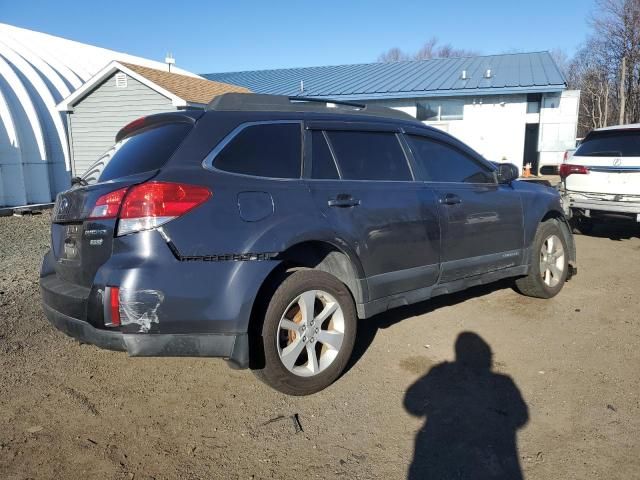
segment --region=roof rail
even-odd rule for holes
[[[214,98],[206,107],[206,111],[262,111],[295,112],[336,113],[374,116],[416,121],[414,117],[404,112],[390,108],[380,106],[354,102],[312,97],[243,93],[225,93]]]

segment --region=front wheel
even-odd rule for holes
[[[565,283],[568,272],[568,248],[562,231],[556,220],[549,220],[540,224],[533,243],[532,257],[529,274],[516,280],[516,286],[519,292],[528,296],[547,299],[553,297],[559,293]]]
[[[357,324],[357,317],[354,302],[347,287],[335,277],[325,272],[310,270],[300,270],[289,276],[277,289],[268,305],[262,329],[262,344],[265,362],[263,369],[254,371],[258,377],[273,388],[290,395],[307,395],[320,391],[335,381],[345,368],[354,347]]]

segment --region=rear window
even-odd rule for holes
[[[314,179],[339,179],[338,171],[322,131],[314,130],[312,133],[312,172],[311,177]]]
[[[327,135],[335,153],[336,157],[343,179],[348,180],[406,181],[412,181],[411,173],[405,156],[396,134],[383,132],[333,131],[328,131]]]
[[[594,133],[588,136],[578,148],[573,155],[580,156],[589,156],[593,157],[604,156],[629,157],[636,157],[640,156],[640,131],[634,130],[632,131],[622,131],[600,132]]]
[[[182,123],[171,123],[143,129],[118,142],[85,172],[83,178],[89,184],[106,181],[134,174],[162,168],[185,138],[192,128],[192,124]]]
[[[218,169],[229,172],[263,177],[293,179],[301,177],[301,161],[302,155],[301,128],[299,123],[278,123],[274,124],[260,124],[246,127],[233,138],[216,157],[213,165]]]

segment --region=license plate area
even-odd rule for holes
[[[59,261],[66,262],[76,263],[79,261],[81,254],[82,230],[82,224],[68,224],[63,227],[64,229],[62,243],[59,250],[60,254],[58,258]]]

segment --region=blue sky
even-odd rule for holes
[[[0,0],[0,22],[45,32],[82,42],[162,61],[166,52],[171,51],[181,67],[198,73],[367,62],[375,61],[379,54],[391,47],[415,52],[429,37],[436,36],[443,43],[488,54],[510,51],[535,51],[561,48],[572,55],[589,32],[587,17],[595,8],[594,0],[540,0],[525,3],[514,0],[367,1],[361,2],[327,0],[313,1],[194,1],[108,1],[104,2],[61,0]]]

